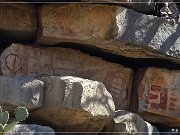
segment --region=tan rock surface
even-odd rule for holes
[[[93,39],[95,40],[100,39],[98,40],[105,39],[109,39],[113,36],[117,35],[117,27],[115,21],[115,15],[114,17],[115,8],[111,6],[95,5],[73,4],[63,6],[50,4],[51,5],[40,7],[39,12],[40,18],[40,26],[38,42],[46,44],[54,44],[58,43],[63,40],[65,41],[70,40],[68,41],[75,40],[81,40],[86,42]],[[103,26],[102,24],[103,21]]]
[[[134,10],[128,9],[118,6],[94,4],[74,4],[56,5],[51,4],[49,5],[44,5],[39,8],[40,23],[40,27],[38,33],[37,39],[37,43],[47,45],[51,45],[58,44],[64,42],[71,42],[83,44],[84,46],[97,48],[107,52],[128,57],[139,58],[155,58],[168,59],[180,63],[180,61],[172,57],[167,56],[163,54],[165,54],[179,58],[179,48],[178,46],[179,38],[175,36],[174,32],[179,30],[178,24],[173,22],[173,20],[168,20],[164,18],[160,18],[135,12]]]
[[[150,67],[152,68],[141,69],[139,70],[137,76],[136,74],[136,79],[135,86],[132,92],[134,93],[134,98],[131,106],[132,108],[136,108],[135,103],[137,103],[138,109],[139,114],[140,114],[147,120],[151,122],[161,123],[166,125],[171,124],[167,126],[177,126],[177,124],[179,128],[180,116],[180,98],[179,100],[180,92],[180,71],[175,70],[171,70],[156,68]],[[138,95],[138,99],[135,99],[136,95],[135,94],[136,91]]]
[[[101,131],[108,121],[110,121],[110,118],[102,116],[93,116],[88,112],[81,110],[76,109],[72,109],[60,108],[55,107],[53,108],[44,108],[38,109],[34,111],[31,111],[30,114],[28,121],[30,123],[36,123],[44,125],[47,125],[51,127],[57,132],[99,132]],[[93,133],[88,133],[91,134]]]
[[[116,105],[116,109],[129,109],[129,102],[131,90],[133,76],[133,72],[130,68],[126,68],[118,64],[111,63],[103,60],[99,58],[87,55],[75,50],[62,48],[34,48],[29,46],[25,46],[18,44],[13,44],[4,51],[1,56],[1,66],[2,72],[4,76],[31,76],[36,77],[56,75],[60,75],[62,76],[69,75],[97,81],[104,83],[107,89],[112,95]]]
[[[2,34],[1,36],[12,38],[23,38],[27,39],[27,38],[32,40],[33,36],[35,36],[35,34],[37,27],[37,19],[36,10],[34,6],[33,5],[23,4],[0,4],[0,33]]]

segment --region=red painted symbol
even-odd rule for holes
[[[167,105],[168,93],[167,95],[168,89],[163,87],[162,89],[160,86],[152,85],[149,91],[148,90],[148,94],[146,102],[147,104],[151,104],[151,108],[154,109],[166,109]],[[148,101],[150,100],[156,100],[159,96],[160,98],[160,103],[152,103]],[[151,91],[154,91],[158,93],[155,94],[151,93]]]
[[[148,93],[146,101],[147,104],[151,104],[150,105],[152,109],[158,109],[156,110],[163,109],[168,109],[172,111],[176,110],[175,109],[177,100],[178,100],[176,96],[171,94],[172,95],[168,95],[168,88],[163,87],[154,85],[152,85],[148,91]],[[154,101],[158,100],[158,98],[160,99],[159,103],[155,102],[157,103],[152,102],[152,100]],[[168,104],[168,99],[170,103],[169,102],[169,106],[167,106]]]
[[[8,54],[5,59],[5,63],[8,69],[13,73],[17,73],[17,72],[22,70],[22,64],[23,66],[22,61],[22,60],[18,55],[14,54]]]

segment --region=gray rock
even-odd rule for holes
[[[103,83],[86,79],[79,78],[77,77],[68,76],[60,77],[56,76],[52,76],[50,77],[45,77],[44,79],[45,89],[44,87],[43,107],[61,107],[70,108],[81,109],[89,112],[94,116],[100,115],[103,116],[109,116],[113,117],[114,116],[115,108],[112,96],[110,94],[106,89]]]
[[[1,83],[0,92],[0,105],[4,107],[8,110],[10,109],[11,110],[18,106],[24,106],[28,108],[29,110],[41,107],[42,103],[43,95],[43,88],[44,84],[42,81],[28,77],[8,77],[0,76],[0,85]]]
[[[139,116],[133,113],[132,113],[125,111],[116,111],[115,117],[114,119],[115,123],[114,132],[122,132],[118,134],[124,133],[122,134],[136,134],[141,135],[143,132],[143,134],[152,135],[156,135],[154,134],[158,135],[159,133],[157,129],[149,123],[145,121]]]
[[[179,32],[180,30],[179,23],[178,23],[173,19],[164,18],[164,17],[159,18],[154,16],[141,14],[142,13],[137,13],[132,10],[128,9],[119,9],[121,10],[117,10],[117,24],[119,29],[118,32],[118,36],[116,37],[119,41],[124,40],[129,42],[138,44],[143,46],[147,46],[165,54],[175,57],[180,58],[180,46],[179,48],[180,38]]]
[[[99,82],[81,78],[69,76],[61,77],[54,76],[50,77],[45,77],[44,80],[45,84],[44,93],[43,107],[32,111],[28,121],[32,123],[37,122],[40,124],[47,125],[53,127],[56,131],[67,132],[100,132],[107,123],[114,117],[115,111],[115,106],[112,97],[103,84]]]
[[[55,131],[51,128],[47,126],[43,126],[34,124],[19,124],[15,126],[15,128],[10,131],[7,135],[25,135],[23,134],[28,135],[55,135]]]

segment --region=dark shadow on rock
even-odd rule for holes
[[[174,45],[178,38],[180,38],[180,26],[179,23],[176,29],[176,32],[175,32],[168,37],[163,43],[159,50],[160,51],[166,53],[168,52],[172,45],[173,46]]]
[[[128,36],[129,35],[135,35],[136,30],[137,30],[135,26],[135,25],[137,21],[137,20],[141,18],[143,14],[134,14],[134,11],[126,9],[127,11],[126,12],[126,16],[125,14],[127,22],[125,30],[125,32],[119,37],[117,38],[124,39],[125,39],[129,41],[134,41],[136,40],[131,37],[129,37],[133,39],[129,39]]]
[[[154,37],[158,30],[158,29],[164,20],[165,19],[158,19],[158,22],[157,19],[156,17],[148,21],[148,24],[152,23],[152,27],[151,25],[147,31],[147,33],[143,40],[144,40],[145,45],[146,44],[149,44]]]

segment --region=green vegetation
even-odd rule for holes
[[[22,106],[18,107],[17,108],[15,111],[15,120],[9,123],[8,124],[9,117],[9,113],[7,111],[3,111],[1,107],[0,108],[0,135],[3,135],[13,129],[15,126],[16,125],[21,121],[25,120],[28,116],[29,115],[28,110],[24,107],[20,107]]]

